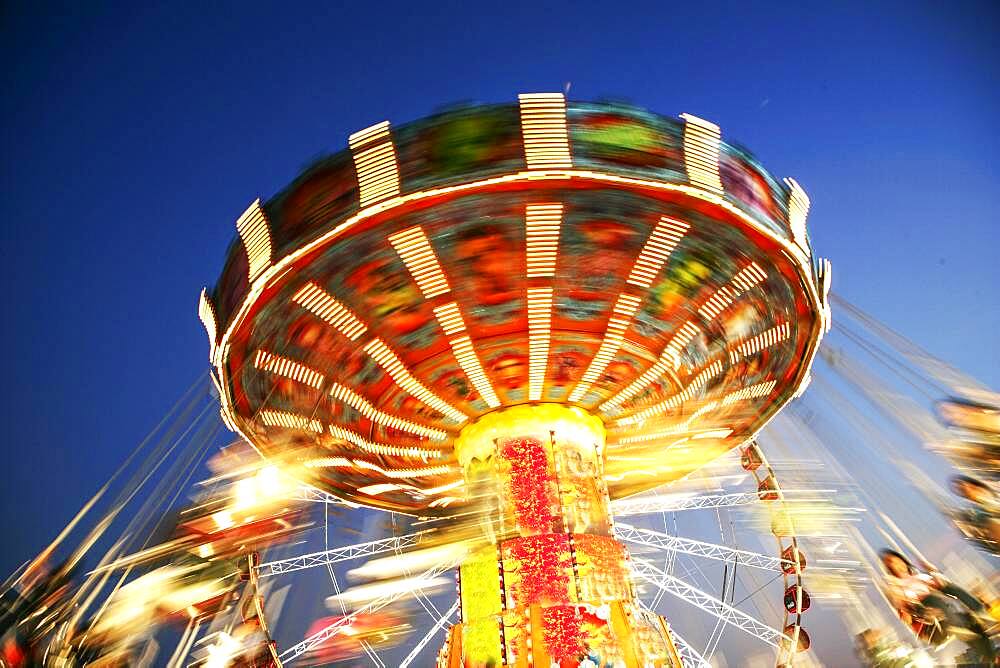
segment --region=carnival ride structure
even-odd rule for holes
[[[624,106],[567,102],[561,94],[525,94],[517,104],[464,108],[392,129],[386,121],[350,135],[348,151],[320,160],[273,199],[253,202],[235,223],[239,234],[214,291],[203,290],[199,311],[210,341],[210,359],[226,426],[305,483],[316,498],[454,523],[471,516],[473,531],[456,531],[443,557],[421,576],[429,581],[457,566],[459,623],[450,628],[438,665],[675,665],[691,652],[663,619],[642,606],[632,576],[682,596],[780,649],[780,664],[810,643],[798,620],[809,603],[800,575],[805,563],[791,532],[777,531],[780,551],[772,565],[788,577],[785,625],[773,629],[641,559],[631,557],[623,542],[681,541],[614,522],[636,494],[680,480],[742,445],[744,467],[758,478],[753,498],[781,502],[783,492],[753,437],[809,383],[811,364],[830,321],[830,263],[814,258],[805,226],[810,200],[794,180],[773,178],[743,149],[722,140],[718,126],[685,113],[676,121]],[[271,656],[274,663],[289,662],[328,642],[361,614],[373,612],[404,595],[401,587]]]
[[[460,107],[392,130],[385,122],[350,136],[347,151],[318,160],[285,190],[246,209],[216,288],[203,291],[198,312],[209,336],[211,373],[201,378],[53,542],[0,586],[0,659],[14,665],[145,664],[273,667],[362,661],[375,667],[430,665],[440,666],[706,666],[720,654],[730,663],[808,666],[823,657],[843,661],[843,636],[860,638],[867,654],[906,651],[924,661],[982,661],[989,629],[954,650],[948,634],[922,654],[888,605],[877,552],[888,545],[921,564],[943,563],[1000,616],[1000,583],[990,582],[1000,520],[994,513],[1000,437],[999,396],[926,353],[830,290],[830,264],[813,256],[805,225],[810,201],[794,180],[776,181],[741,147],[722,141],[718,127],[687,114],[675,121],[624,105],[569,103],[559,94],[521,95],[517,105]],[[965,476],[954,499],[944,489],[955,469]],[[224,425],[240,439],[219,449]]]

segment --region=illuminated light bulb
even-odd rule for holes
[[[683,140],[685,168],[691,184],[721,195],[723,189],[719,173],[719,154],[721,134],[718,126],[705,120],[686,113],[679,116],[685,121]]]
[[[402,389],[431,407],[442,413],[457,423],[462,423],[469,419],[466,415],[437,396],[416,380],[395,353],[381,340],[381,339],[377,338],[365,346],[364,350],[393,380]]]
[[[339,401],[346,403],[359,412],[366,418],[383,426],[434,440],[444,440],[448,437],[446,431],[423,426],[382,412],[363,397],[346,387],[337,383],[333,383],[330,392],[330,396]],[[442,456],[442,452],[438,450],[427,450],[419,449],[419,456]]]
[[[789,338],[791,331],[790,325],[786,322],[773,327],[741,344],[733,351],[730,354],[732,361],[735,362],[782,342]]]
[[[687,222],[663,216],[655,227],[635,262],[626,282],[641,288],[649,288],[659,272],[690,227]]]
[[[529,400],[536,401],[541,399],[547,367],[551,332],[551,316],[553,297],[553,288],[535,288],[527,290],[528,310],[529,338]]]
[[[214,307],[211,302],[207,294],[207,289],[203,288],[200,294],[198,314],[208,337],[210,346],[209,357],[210,361],[214,361],[215,356],[217,333],[217,321]]]
[[[528,278],[547,277],[554,277],[558,250],[558,243],[562,218],[563,204],[528,204],[526,211],[526,258],[527,274]]]
[[[405,265],[426,299],[430,299],[449,292],[450,288],[447,279],[442,270],[437,257],[424,232],[420,226],[415,226],[389,236],[389,241]]]
[[[421,448],[398,446],[372,442],[350,430],[331,424],[328,428],[329,433],[336,438],[347,442],[373,454],[401,457],[411,457],[442,456],[442,451],[426,450]]]
[[[364,208],[373,203],[400,195],[400,182],[398,165],[394,145],[387,120],[352,134],[349,138],[349,145],[353,155],[359,186],[359,206]]]
[[[309,431],[316,433],[322,433],[323,429],[319,420],[288,412],[271,410],[261,410],[259,416],[263,425],[291,429],[297,429]]]
[[[528,169],[559,169],[572,167],[572,157],[570,151],[566,117],[566,98],[560,93],[519,94],[521,126],[525,157]]]
[[[618,420],[617,425],[630,425],[640,423],[649,418],[676,408],[691,398],[709,382],[723,371],[722,361],[716,360],[703,370],[680,392],[661,402],[642,410],[631,416]]]
[[[633,317],[641,301],[639,297],[623,293],[619,297],[613,309],[604,338],[598,351],[569,397],[569,401],[577,403],[586,393],[592,384],[597,380],[617,354],[623,344],[625,331],[631,323]]]
[[[449,339],[449,343],[457,361],[465,374],[473,384],[480,396],[490,408],[497,408],[500,403],[475,351],[469,335]],[[451,302],[435,308],[434,312],[446,336],[465,332],[466,326],[457,302]]]
[[[473,348],[470,337],[464,336],[449,341],[457,361],[480,395],[490,408],[495,408],[499,406],[500,402],[481,365],[480,361]]]
[[[743,294],[757,285],[766,278],[766,273],[754,261],[736,273],[727,285],[720,287],[705,304],[699,308],[699,315],[708,322],[717,317],[729,307]]]
[[[272,255],[272,248],[268,220],[258,198],[246,210],[235,223],[240,237],[243,242],[248,261],[248,277],[251,284],[266,270],[271,267]]]
[[[788,220],[794,242],[804,253],[809,254],[809,248],[806,223],[810,207],[810,199],[802,187],[793,178],[785,178],[784,182],[789,187],[789,195],[787,204],[788,214]]]
[[[448,336],[465,331],[466,326],[457,302],[451,302],[434,308],[434,312],[442,329]]]
[[[677,331],[665,348],[655,364],[622,390],[601,405],[600,410],[606,413],[616,411],[622,404],[638,394],[670,369],[676,368],[679,363],[681,351],[701,332],[698,328],[689,322],[685,322]]]
[[[724,397],[722,403],[723,407],[739,401],[757,399],[769,395],[774,389],[777,381],[771,380],[762,382],[743,388]]]
[[[302,383],[317,389],[321,388],[325,380],[323,375],[317,371],[291,359],[273,354],[259,349],[255,357],[255,367],[262,370]]]
[[[354,341],[368,328],[357,318],[353,312],[325,291],[314,282],[309,281],[292,298],[293,302],[301,306],[329,324],[350,340]]]

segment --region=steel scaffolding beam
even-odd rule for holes
[[[731,562],[741,565],[771,571],[780,571],[783,562],[780,558],[748,551],[729,548],[721,545],[673,536],[666,533],[639,528],[623,523],[616,523],[615,536],[621,540],[664,550],[717,560]]]
[[[362,506],[357,504],[351,503],[332,494],[323,491],[311,486],[303,485],[296,490],[292,495],[291,499],[302,501],[343,505],[353,508],[358,508]]]
[[[783,639],[790,644],[791,639],[784,634],[713,596],[694,587],[675,577],[664,572],[646,560],[633,558],[631,562],[635,574],[666,592],[695,606],[715,617],[774,647],[778,647],[779,642]]]
[[[671,496],[659,497],[634,497],[615,500],[611,504],[611,509],[615,517],[621,517],[645,514],[699,509],[743,506],[759,502],[757,492],[742,492],[719,495],[707,495],[684,497]]]
[[[436,634],[440,630],[446,625],[448,621],[456,612],[460,603],[456,600],[449,610],[442,615],[423,638],[419,641],[401,663],[399,668],[407,668]]]
[[[358,608],[346,616],[341,617],[331,624],[281,653],[278,657],[282,663],[287,663],[305,654],[338,634],[346,628],[350,626],[357,617],[373,613],[412,593],[412,590],[401,589],[388,595],[374,599],[369,603]],[[419,577],[428,580],[434,579],[452,568],[456,565],[457,561],[449,561],[448,563],[437,566],[422,573]]]
[[[422,533],[414,533],[405,535],[345,546],[338,548],[265,563],[261,564],[258,568],[259,577],[271,576],[354,559],[412,547],[416,545]]]

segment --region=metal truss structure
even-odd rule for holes
[[[340,633],[346,628],[350,626],[357,617],[370,614],[375,612],[414,592],[404,588],[400,589],[384,596],[377,598],[342,617],[313,635],[290,647],[279,655],[279,659],[283,664],[289,662],[305,654]],[[456,566],[457,561],[450,561],[425,571],[419,577],[430,581]]]
[[[296,500],[310,502],[343,505],[353,508],[359,508],[360,506],[341,499],[341,498],[308,485],[303,485],[297,489],[290,498]]]
[[[677,577],[669,575],[644,559],[632,558],[633,573],[664,591],[693,605],[715,617],[774,647],[778,647],[780,641],[791,642],[791,640],[780,631],[771,627],[715,597],[692,586]]]
[[[440,630],[445,626],[458,609],[458,601],[456,600],[449,610],[444,613],[404,659],[400,664],[400,668],[408,668],[414,660],[436,634]]]
[[[345,546],[340,548],[264,563],[258,567],[260,577],[282,574],[367,556],[373,556],[386,552],[395,551],[415,546],[421,536],[420,532],[405,535]]]
[[[743,550],[729,548],[721,545],[673,536],[662,532],[637,528],[628,524],[616,523],[614,534],[618,539],[632,543],[689,555],[730,562],[740,565],[771,571],[781,572],[782,562],[780,558]]]
[[[665,512],[672,512],[698,509],[732,507],[750,505],[760,500],[756,492],[742,492],[729,494],[690,496],[666,496],[634,497],[616,500],[611,503],[611,507],[614,517],[620,517]]]

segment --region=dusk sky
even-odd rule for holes
[[[437,3],[223,4],[75,4],[7,3],[0,11],[3,82],[3,347],[8,375],[2,403],[4,482],[0,487],[3,575],[39,550],[95,491],[190,384],[207,369],[208,344],[197,316],[197,293],[217,278],[237,217],[256,196],[268,197],[287,184],[312,157],[345,147],[348,134],[385,118],[398,125],[456,101],[513,102],[519,92],[567,91],[571,100],[621,99],[669,116],[688,112],[720,124],[724,137],[747,145],[773,174],[797,178],[812,198],[810,225],[814,250],[834,263],[834,290],[929,350],[996,389],[1000,386],[999,224],[995,207],[1000,188],[1000,88],[998,84],[1000,5],[994,2],[816,3]]]

